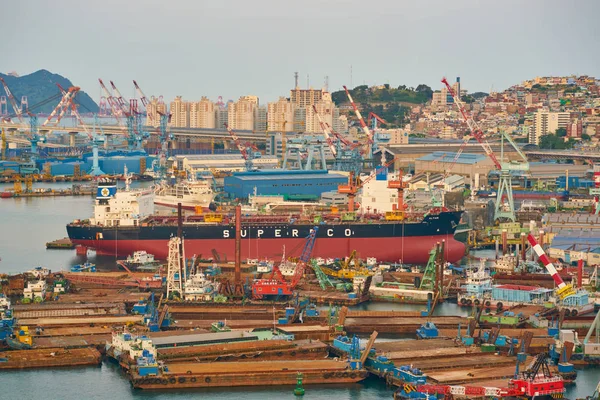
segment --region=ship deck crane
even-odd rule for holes
[[[349,175],[349,180],[347,185],[338,185],[338,192],[344,194],[348,194],[348,211],[351,213],[355,211],[355,198],[358,191],[362,187],[371,180],[376,177],[378,171],[383,171],[393,163],[396,159],[392,159],[380,167],[373,170],[370,175],[366,178],[358,185],[352,172]]]
[[[516,220],[514,206],[514,199],[512,189],[512,171],[528,171],[529,167],[528,160],[511,138],[506,133],[502,132],[502,150],[501,161],[499,161],[486,140],[481,129],[471,116],[467,112],[461,100],[447,80],[443,77],[442,81],[453,98],[463,118],[467,124],[472,135],[479,142],[487,156],[491,159],[495,167],[500,173],[500,179],[497,194],[494,219],[497,220],[504,218],[513,222]],[[505,137],[519,154],[523,161],[517,163],[505,162],[503,159],[503,143]],[[467,136],[453,160],[450,168],[455,164],[471,137]],[[506,204],[503,203],[506,198]]]

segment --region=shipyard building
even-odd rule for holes
[[[225,177],[224,182],[224,188],[226,193],[232,198],[247,198],[256,191],[256,195],[282,195],[285,199],[292,200],[318,200],[323,192],[337,191],[339,185],[347,183],[348,178],[342,174],[330,173],[324,170],[314,170],[310,171],[294,170],[272,170],[270,171],[257,171],[236,173],[231,176]]]

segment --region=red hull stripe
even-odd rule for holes
[[[399,238],[337,238],[317,239],[314,246],[313,257],[334,258],[341,258],[347,256],[355,249],[361,258],[376,257],[378,261],[391,262],[400,262],[412,264],[425,264],[429,257],[430,250],[439,242],[445,239],[445,258],[450,262],[457,262],[462,258],[465,252],[465,245],[454,239],[453,235],[444,236],[409,237]],[[73,243],[95,249],[101,254],[121,256],[129,255],[138,250],[145,250],[160,259],[166,259],[168,254],[168,240],[83,240],[73,239]],[[286,245],[286,255],[290,257],[298,257],[305,240],[304,238],[275,238],[271,239],[258,239],[242,240],[242,259],[251,258],[261,258],[265,257],[277,260],[282,257],[282,246]],[[184,243],[187,258],[193,255],[201,256],[206,259],[211,258],[213,250],[217,252],[222,260],[233,261],[235,252],[233,240],[214,239],[188,239]]]

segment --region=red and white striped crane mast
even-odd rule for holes
[[[549,274],[551,275],[557,287],[556,292],[562,301],[566,298],[575,294],[575,290],[573,288],[571,284],[566,284],[561,277],[541,246],[537,241],[533,235],[529,234],[527,238],[533,250],[544,265]]]

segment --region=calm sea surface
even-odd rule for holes
[[[54,271],[65,269],[86,260],[69,250],[45,250],[45,243],[66,236],[65,224],[75,219],[89,217],[94,209],[92,197],[79,197],[14,199],[0,199],[0,273],[16,273],[25,271],[37,266],[43,266]],[[250,399],[271,400],[293,398],[292,387],[276,388],[262,388],[218,389],[160,393],[150,393],[133,390],[118,368],[114,365],[105,363],[100,367],[48,371],[38,370],[11,372],[0,372],[0,399],[42,399],[46,400],[61,399],[69,400],[90,399],[176,399],[193,398],[222,399]],[[387,388],[378,379],[369,379],[362,383],[349,386],[307,386],[305,399],[345,399],[364,400],[392,398],[392,390]],[[573,399],[591,394],[600,379],[600,368],[579,371],[578,384],[567,392],[567,397]],[[445,304],[436,309],[436,314],[457,315],[466,315],[465,311],[452,304]],[[379,310],[392,309],[411,309],[411,307],[380,303],[358,306],[363,309]],[[114,259],[109,257],[97,258],[92,255],[89,260],[102,268],[115,268]],[[41,184],[33,187],[70,188],[69,184]],[[0,191],[13,186],[0,185]],[[386,336],[380,340],[389,340],[394,337]]]

